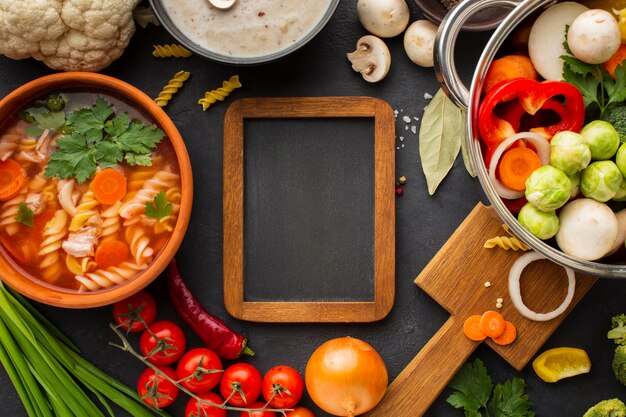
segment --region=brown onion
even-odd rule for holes
[[[388,381],[388,376],[385,364],[379,354],[367,343],[351,337],[344,337],[330,340],[318,347],[308,361],[305,372],[306,388],[312,400],[325,411],[336,416],[351,417],[365,413],[377,405],[384,395]]]

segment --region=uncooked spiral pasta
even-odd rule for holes
[[[55,212],[53,218],[47,222],[42,233],[42,240],[38,254],[40,259],[39,264],[41,271],[41,275],[43,279],[50,283],[55,282],[61,276],[63,265],[61,259],[62,252],[61,247],[62,240],[65,236],[67,232],[67,226],[68,218],[67,213],[61,209]]]
[[[87,220],[99,212],[96,210],[94,210],[100,203],[95,199],[93,191],[89,190],[82,195],[79,205],[76,208],[76,213],[72,219],[69,227],[69,231],[73,232],[78,231],[81,227]]]
[[[173,95],[181,88],[184,83],[190,76],[190,72],[184,71],[178,71],[173,77],[166,85],[158,95],[155,101],[160,107],[165,107],[172,98]]]
[[[143,227],[139,224],[134,224],[126,229],[125,233],[125,237],[130,249],[131,254],[136,263],[149,263],[154,253],[153,249],[149,245],[150,243],[150,239],[147,235]]]
[[[198,104],[201,104],[204,111],[206,111],[211,105],[217,101],[222,101],[235,89],[242,87],[242,86],[237,75],[232,75],[229,80],[223,81],[222,87],[206,92],[204,96],[198,100]]]
[[[80,290],[83,291],[88,290],[93,291],[110,287],[117,284],[121,284],[131,278],[139,272],[147,268],[147,264],[138,264],[128,261],[126,261],[117,266],[110,267],[106,269],[100,269],[93,272],[75,276],[75,280],[80,284]]]
[[[153,56],[159,58],[167,58],[171,57],[182,58],[187,58],[191,56],[192,52],[185,48],[184,46],[176,44],[166,44],[164,45],[153,45],[154,49],[152,53]]]
[[[135,193],[133,197],[122,205],[119,212],[121,217],[125,219],[124,223],[125,227],[139,221],[141,216],[145,211],[145,203],[153,200],[158,193],[163,190],[167,190],[175,185],[179,180],[179,176],[171,171],[163,169],[159,171],[144,183],[143,187]]]
[[[487,240],[484,244],[484,247],[489,249],[497,247],[507,250],[512,250],[516,251],[519,250],[526,251],[530,249],[527,245],[516,237],[501,236],[497,236]]]

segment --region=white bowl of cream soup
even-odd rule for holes
[[[213,7],[209,0],[150,0],[157,17],[170,33],[181,43],[196,54],[221,62],[232,64],[256,64],[273,61],[290,53],[304,45],[322,29],[331,17],[340,0],[237,0],[233,6],[226,10]]]

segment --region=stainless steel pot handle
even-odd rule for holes
[[[523,2],[523,0],[465,0],[460,3],[451,10],[444,19],[439,27],[435,43],[435,51],[434,56],[435,66],[435,70],[437,78],[448,95],[459,107],[466,109],[469,107],[469,92],[457,73],[454,58],[454,54],[456,41],[463,25],[472,15],[481,10],[486,8],[500,6],[514,8]]]

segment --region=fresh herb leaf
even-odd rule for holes
[[[15,218],[16,221],[23,224],[28,227],[34,227],[34,213],[24,202],[20,202],[18,208],[18,212]]]
[[[515,378],[494,386],[483,363],[479,358],[472,363],[466,363],[448,385],[456,391],[446,399],[454,408],[463,408],[466,417],[482,417],[483,410],[487,416],[496,417],[534,417],[535,413],[531,409],[531,405],[525,392],[525,383],[523,379]],[[492,396],[491,403],[488,402]]]
[[[491,406],[492,411],[491,415],[494,417],[534,417],[535,413],[531,409],[531,405],[525,392],[525,380],[518,378],[513,378],[501,384],[497,384],[494,388]]]
[[[133,120],[126,131],[118,135],[117,139],[121,146],[123,151],[141,155],[149,154],[163,138],[165,135],[163,131],[153,126],[145,125],[138,120]]]
[[[39,127],[35,125],[32,125],[25,130],[25,133],[30,136],[37,138],[41,136],[43,134],[44,130]]]
[[[123,115],[117,116],[111,120],[106,122],[105,127],[105,132],[112,137],[116,137],[128,130],[130,122],[128,114],[124,113]]]
[[[113,106],[100,97],[99,96],[92,107],[79,109],[72,112],[67,116],[68,122],[72,125],[74,132],[83,133],[93,129],[102,131],[104,129],[106,120],[114,113]]]
[[[152,164],[152,158],[151,154],[140,155],[131,153],[126,153],[124,156],[124,160],[130,165],[134,165],[151,166]]]
[[[172,205],[167,199],[166,193],[164,191],[160,191],[154,198],[153,202],[148,201],[145,205],[145,215],[151,218],[155,218],[159,220],[171,214],[173,210]]]

